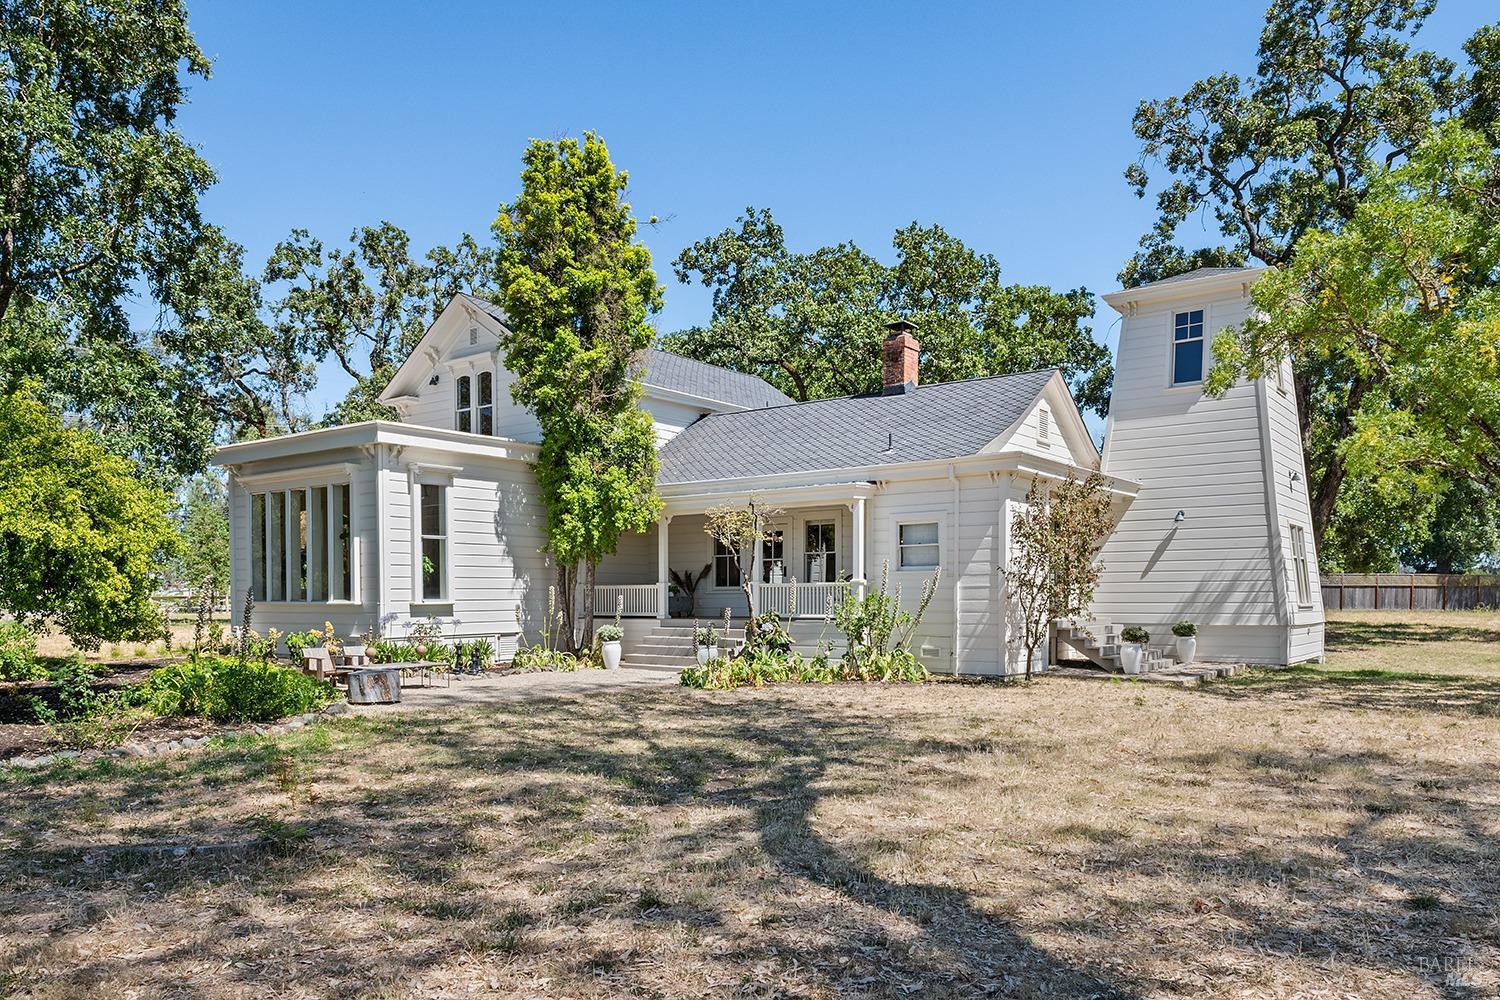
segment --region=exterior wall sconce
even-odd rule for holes
[[[437,373],[435,373],[430,377],[428,385],[433,386],[439,384],[440,379],[440,375]]]
[[[1179,510],[1174,517],[1174,522],[1179,523],[1185,521],[1187,516],[1184,510]]]

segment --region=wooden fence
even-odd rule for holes
[[[1398,574],[1332,574],[1321,577],[1322,593],[1325,610],[1465,610],[1500,607],[1500,576],[1488,575]]]

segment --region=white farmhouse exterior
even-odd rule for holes
[[[1062,376],[1053,369],[943,384],[920,385],[917,341],[902,323],[886,339],[884,392],[796,404],[761,379],[653,350],[643,357],[643,403],[657,427],[665,515],[651,531],[626,538],[598,572],[597,608],[604,618],[625,607],[627,663],[673,665],[685,659],[669,622],[668,570],[709,572],[682,612],[705,620],[747,611],[731,559],[703,531],[706,510],[753,495],[782,510],[777,535],[750,558],[758,608],[787,618],[799,643],[816,643],[828,600],[888,573],[910,607],[937,570],[939,583],[913,650],[933,672],[992,675],[1021,671],[1023,654],[1005,617],[1004,578],[1010,521],[1035,477],[1081,476],[1101,461]],[[232,599],[237,610],[252,592],[255,628],[306,629],[330,620],[340,632],[403,635],[415,620],[438,618],[453,638],[491,637],[504,655],[541,629],[555,572],[542,552],[544,519],[531,470],[540,434],[532,414],[511,400],[510,379],[498,346],[505,315],[489,302],[460,294],[433,323],[382,396],[402,417],[229,445],[217,457],[231,475]],[[1200,273],[1105,297],[1126,316],[1102,468],[1122,519],[1104,552],[1105,576],[1089,632],[1061,631],[1094,659],[1110,666],[1112,633],[1123,625],[1145,625],[1165,648],[1171,623],[1186,618],[1201,624],[1200,659],[1284,663],[1322,656],[1322,614],[1310,543],[1294,397],[1261,380],[1208,400],[1198,386],[1212,333],[1243,317],[1252,270]],[[1191,351],[1202,351],[1196,378],[1174,377],[1173,358]]]

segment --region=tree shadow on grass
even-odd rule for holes
[[[1432,624],[1416,622],[1377,622],[1341,619],[1327,621],[1325,625],[1325,643],[1329,652],[1355,651],[1394,645],[1412,645],[1437,642],[1500,642],[1500,630],[1477,625],[1449,624]]]
[[[289,947],[258,918],[230,916],[136,962],[135,974],[188,990],[195,982],[178,968],[188,953],[227,964],[227,979],[240,987],[334,993],[421,982],[423,975],[478,951],[524,964],[550,961],[610,994],[662,993],[658,961],[642,962],[640,931],[671,924],[682,964],[742,976],[739,987],[780,995],[827,990],[865,995],[1130,997],[1129,981],[1079,969],[1038,946],[954,885],[891,881],[820,835],[814,812],[824,799],[869,794],[880,786],[847,762],[873,762],[891,771],[970,749],[962,739],[901,736],[876,715],[747,703],[737,696],[661,697],[622,693],[432,716],[361,720],[360,745],[401,745],[400,759],[360,758],[337,737],[317,762],[321,779],[368,783],[371,793],[308,809],[307,836],[296,852],[247,860],[83,871],[74,863],[84,844],[68,850],[25,848],[0,863],[7,877],[0,901],[31,906],[63,882],[73,907],[53,935],[95,932],[110,909],[79,904],[126,893],[166,907],[244,882],[302,929],[319,953],[316,962],[271,961],[266,957]],[[276,754],[257,748],[208,755],[181,768],[185,785],[208,774],[218,782],[265,783],[276,765]],[[116,981],[119,965],[102,957],[47,971],[73,987]],[[580,943],[568,952],[532,953],[525,944],[533,925],[576,927]],[[209,817],[194,822],[190,836],[205,841],[243,836],[243,825]],[[384,915],[324,940],[319,926],[345,916],[350,906]],[[43,941],[15,949],[1,967],[35,967],[48,961]],[[347,889],[328,874],[347,858],[359,858],[364,888]],[[735,928],[745,906],[763,908],[760,936],[736,941]],[[22,789],[21,813],[46,813],[44,786]],[[678,894],[672,887],[695,877],[723,883],[723,891]],[[692,942],[715,927],[733,943],[710,948]],[[380,921],[421,928],[415,935],[396,933]],[[172,831],[147,829],[156,840]]]
[[[1311,665],[1277,669],[1255,669],[1232,679],[1210,683],[1198,689],[1205,697],[1230,700],[1279,695],[1340,708],[1385,711],[1414,711],[1470,717],[1500,717],[1500,676],[1492,679],[1480,676],[1440,674],[1375,669],[1343,670]]]

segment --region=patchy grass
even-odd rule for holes
[[[1317,683],[1296,672],[1196,689],[1050,678],[1031,685],[801,686],[713,693],[667,688],[434,713],[370,717],[165,760],[108,762],[0,777],[0,991],[20,996],[547,996],[768,997],[903,996],[1470,997],[1500,989],[1500,726],[1449,690],[1487,683],[1472,663],[1478,644],[1421,633],[1388,640],[1337,632],[1339,644]],[[234,850],[175,858],[173,847],[226,844]]]

